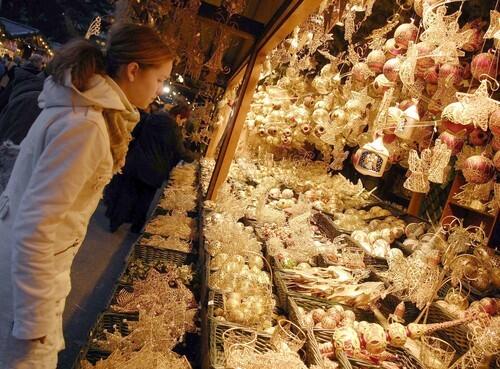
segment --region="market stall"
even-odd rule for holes
[[[499,225],[500,189],[498,181],[500,167],[498,81],[500,26],[496,3],[480,1],[295,1],[274,19],[230,81],[213,118],[214,132],[205,158],[197,166],[179,166],[128,262],[107,312],[101,317],[83,354],[85,367],[114,368],[160,367],[249,368],[287,368],[472,369],[500,367],[500,286]],[[195,262],[194,275],[186,265]]]
[[[13,21],[6,18],[0,17],[0,55],[8,55],[12,57],[19,56],[27,59],[33,53],[44,55],[48,58],[53,57],[53,52],[47,40],[41,35],[39,30],[30,26]]]
[[[497,311],[499,291],[498,219],[498,148],[496,142],[498,51],[498,19],[494,4],[454,1],[401,3],[374,2],[348,3],[341,12],[325,3],[271,51],[256,54],[252,71],[247,70],[217,160],[204,162],[205,171],[214,173],[206,182],[209,215],[203,228],[208,256],[209,302],[216,307],[209,312],[211,366],[250,367],[283,353],[281,344],[271,344],[284,330],[291,350],[303,348],[274,366],[296,365],[297,356],[306,364],[322,367],[466,368],[497,367],[499,329]],[[222,334],[235,327],[253,328],[257,337],[240,334],[237,344]],[[267,279],[256,274],[254,253],[260,253],[269,264],[259,262],[257,269],[268,271]],[[254,237],[242,241],[244,230]],[[251,288],[239,279],[257,284]],[[226,229],[224,235],[217,235],[217,229]]]

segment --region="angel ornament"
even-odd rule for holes
[[[430,190],[430,186],[428,178],[429,169],[431,165],[432,157],[432,151],[428,149],[423,150],[420,158],[416,150],[412,149],[409,154],[409,158],[408,161],[410,174],[404,183],[403,186],[407,189],[413,192],[422,193],[426,193]]]
[[[430,182],[441,184],[445,181],[448,173],[448,166],[451,156],[451,151],[448,147],[446,143],[441,142],[441,140],[437,139],[434,146],[432,150],[432,157],[429,170],[429,174],[428,178]]]
[[[330,170],[338,171],[343,169],[343,163],[347,158],[349,153],[348,151],[344,151],[343,146],[344,145],[335,145],[333,149],[331,154],[332,158],[332,160],[329,166]]]

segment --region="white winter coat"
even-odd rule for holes
[[[47,335],[54,314],[56,301],[66,298],[70,290],[70,268],[75,255],[85,236],[90,217],[94,212],[101,197],[103,189],[112,176],[113,160],[110,150],[110,141],[102,110],[108,109],[132,113],[138,114],[130,104],[121,90],[110,78],[95,75],[90,83],[90,88],[84,92],[78,91],[69,81],[63,86],[57,84],[49,77],[39,98],[39,104],[43,110],[23,142],[7,188],[0,198],[0,341],[10,334],[13,320],[12,334],[18,339],[33,339]]]

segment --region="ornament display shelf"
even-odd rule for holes
[[[72,369],[80,369],[82,361],[86,360],[93,364],[100,360],[104,360],[112,353],[98,346],[97,341],[105,337],[105,331],[110,332],[118,331],[124,336],[131,334],[127,322],[139,320],[139,312],[117,313],[111,309],[111,305],[116,304],[119,292],[124,289],[130,292],[133,288],[131,281],[144,278],[148,270],[155,269],[161,273],[164,267],[168,265],[174,265],[178,267],[199,264],[201,260],[199,247],[203,245],[201,237],[193,241],[193,249],[190,253],[147,245],[147,241],[150,234],[143,233],[133,246],[124,263],[124,269],[117,281],[107,305],[106,309],[99,317],[89,333],[88,341],[80,351]],[[197,333],[188,333],[184,336],[184,340],[177,345],[174,351],[186,356],[191,362],[192,366],[196,368],[201,367],[203,347],[203,341]],[[201,289],[197,282],[197,277],[195,273],[192,283],[187,287],[191,289],[197,300],[202,302]],[[142,270],[130,276],[130,266],[141,264]],[[200,209],[201,199],[201,190],[197,183],[196,188],[198,197],[197,202],[197,210]],[[156,207],[154,213],[158,215],[164,215],[169,211]],[[196,220],[195,225],[199,230],[199,214],[192,213],[193,217]],[[201,268],[194,268],[195,271]]]
[[[484,211],[474,209],[470,207],[459,204],[453,197],[460,191],[461,186],[466,185],[466,180],[461,173],[457,173],[454,180],[441,216],[441,223],[445,224],[450,217],[453,216],[459,219],[463,219],[464,226],[481,226],[486,234],[488,246],[498,248],[500,246],[498,243],[500,235],[500,226],[498,221],[499,213],[498,209],[494,215]]]

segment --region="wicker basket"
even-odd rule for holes
[[[417,358],[415,358],[407,349],[388,346],[386,350],[391,353],[397,356],[396,362],[400,368],[409,369],[425,369]],[[319,349],[319,345],[324,343],[331,342],[331,334],[327,336],[323,331],[321,335],[319,332],[314,331],[314,338],[310,343],[313,356],[313,360],[312,364],[321,365],[324,359]],[[341,355],[336,357],[341,369],[382,369],[381,366],[355,359],[348,359],[345,355]]]
[[[95,326],[90,333],[91,347],[95,345],[91,344],[97,340],[102,340],[105,336],[104,331],[112,333],[118,330],[122,336],[126,336],[130,334],[130,330],[127,321],[139,321],[139,314],[135,313],[104,313],[100,318]]]
[[[103,339],[105,335],[104,331],[113,332],[117,330],[124,336],[130,334],[130,330],[126,321],[137,321],[139,318],[138,314],[129,314],[107,313],[103,313],[100,317],[90,333],[88,346],[82,348],[73,369],[77,369],[81,367],[80,361],[86,360],[93,364],[100,360],[105,360],[112,352],[97,347],[96,341]]]
[[[344,235],[344,238],[348,245],[348,247],[356,248],[364,251],[359,244],[344,232],[340,231],[334,224],[331,219],[331,218],[324,214],[320,213],[316,213],[313,218],[315,223],[318,227],[322,233],[332,240],[337,237]],[[366,253],[364,253],[363,261],[366,267],[371,270],[376,271],[384,271],[388,269],[387,261],[385,259],[372,257]],[[323,256],[321,256],[320,261],[320,265],[325,265],[325,266],[330,264],[327,259]]]
[[[457,326],[440,330],[435,333],[438,337],[452,344],[459,354],[463,354],[470,349],[469,338],[469,330],[466,325],[459,325]],[[439,323],[456,319],[458,318],[435,302],[430,306],[427,319],[428,323]]]
[[[152,219],[159,215],[171,215],[174,211],[170,209],[166,209],[158,205],[155,209],[151,218]],[[187,211],[186,213],[189,218],[197,219],[199,215],[199,211],[198,209],[199,205],[197,205],[195,209]]]
[[[323,359],[317,347],[317,343],[315,336],[320,336],[326,341],[331,340],[334,330],[316,328],[312,329],[308,329],[303,326],[300,316],[299,308],[301,308],[308,312],[317,308],[321,308],[326,310],[338,304],[323,302],[312,299],[295,296],[289,298],[288,306],[290,319],[303,329],[307,336],[307,340],[305,346],[307,359],[309,363],[320,365]],[[355,309],[341,305],[341,306],[354,312],[357,320],[373,321],[374,317],[372,313]]]
[[[198,242],[200,241],[186,241],[190,246],[190,250],[189,252],[185,251],[177,250],[169,245],[163,246],[159,246],[151,245],[150,239],[153,235],[149,233],[145,233],[137,240],[136,244],[143,246],[146,246],[158,249],[163,250],[175,251],[180,252],[192,254],[197,254],[198,252]],[[167,237],[163,236],[159,236],[165,239],[167,239]]]
[[[388,294],[380,303],[380,310],[386,318],[391,314],[393,314],[396,308],[402,301],[400,298],[392,294]],[[403,318],[406,324],[413,322],[420,315],[420,311],[413,302],[405,301],[405,312]]]
[[[246,328],[250,329],[252,328],[236,323],[230,322],[223,320],[217,318],[215,314],[215,310],[219,308],[224,310],[223,296],[220,292],[216,291],[210,290],[208,294],[208,305],[207,314],[210,324],[214,323],[215,324],[225,326],[226,329],[237,327]],[[276,307],[273,312],[273,317],[282,315],[283,311]],[[263,332],[259,332],[263,334]]]
[[[225,362],[223,344],[223,335],[226,330],[234,328],[240,328],[243,335],[252,333],[253,334],[256,330],[233,323],[217,319],[214,315],[214,310],[217,308],[223,308],[223,302],[222,295],[210,290],[209,295],[208,309],[207,313],[208,317],[209,335],[209,353],[210,365],[213,367],[224,367]],[[264,352],[272,349],[270,342],[270,335],[258,331],[257,336],[257,340],[255,344],[257,350]]]
[[[194,261],[194,256],[191,254],[176,250],[162,249],[155,247],[140,244],[136,244],[134,250],[133,257],[136,259],[140,259],[147,264],[151,264],[158,261],[170,263],[180,266],[184,265],[189,264]]]

